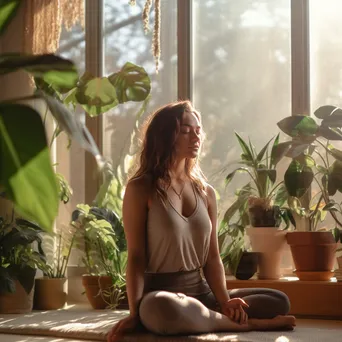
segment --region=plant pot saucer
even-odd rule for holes
[[[305,281],[330,281],[330,280],[334,275],[334,271],[300,271],[294,270],[294,272],[300,280]]]

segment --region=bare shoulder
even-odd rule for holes
[[[128,193],[134,195],[139,195],[140,197],[144,197],[148,198],[150,196],[152,185],[152,179],[149,175],[144,175],[139,177],[131,179],[128,183],[126,189],[126,193]]]
[[[210,203],[211,201],[215,201],[216,203],[216,192],[214,188],[215,187],[213,187],[209,184],[208,183],[206,189],[208,201]]]

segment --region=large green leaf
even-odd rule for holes
[[[290,149],[292,145],[292,143],[291,141],[280,143],[278,143],[278,139],[277,138],[272,148],[271,155],[271,166],[276,166],[281,159],[285,156]]]
[[[120,71],[109,76],[108,78],[115,88],[119,103],[123,103],[129,101],[134,101],[139,102],[145,100],[149,94],[151,89],[151,82],[149,77],[147,73],[144,68],[129,62],[127,62]]]
[[[288,194],[286,188],[284,184],[282,184],[278,189],[276,193],[274,201],[274,205],[277,206],[282,207],[287,200],[288,198]]]
[[[342,111],[340,108],[336,108],[331,114],[331,115],[322,120],[321,124],[322,126],[335,127],[342,127]]]
[[[49,152],[43,124],[40,115],[34,110],[28,106],[16,104],[1,104],[0,109],[0,148],[1,152],[0,157],[0,183],[4,185],[7,195],[14,203],[18,212],[26,218],[38,222],[41,227],[47,230],[51,230],[58,211],[59,204],[57,183],[54,172],[51,165]]]
[[[228,185],[230,183],[234,176],[236,172],[248,172],[248,168],[243,167],[239,167],[241,168],[238,168],[233,171],[226,176],[225,180],[225,184]]]
[[[235,134],[235,135],[238,141],[243,153],[241,154],[244,156],[243,159],[248,161],[250,162],[254,162],[254,160],[252,152],[245,141],[243,139],[236,131]]]
[[[314,114],[317,118],[321,119],[325,119],[328,118],[337,107],[329,105],[324,105],[315,110]]]
[[[333,145],[329,144],[327,148],[328,152],[337,160],[342,162],[342,151],[334,147]]]
[[[106,77],[93,77],[88,74],[83,75],[77,88],[75,96],[77,100],[82,106],[89,115],[93,117],[103,113],[118,105],[119,102],[117,96],[115,87],[111,83]]]
[[[310,144],[304,144],[293,142],[289,150],[287,151],[286,156],[291,158],[295,158],[302,154],[304,152],[309,148]]]
[[[338,160],[335,160],[333,164],[331,165],[329,169],[328,180],[328,191],[329,195],[334,196],[337,190],[341,192],[342,192],[342,162]]]
[[[311,168],[307,166],[302,164],[295,160],[293,160],[289,166],[285,173],[284,178],[285,185],[289,195],[297,198],[301,198],[306,192],[309,188],[313,180],[314,176],[313,172]]]
[[[0,75],[9,73],[21,69],[25,70],[37,78],[42,78],[47,83],[56,89],[65,91],[73,88],[76,86],[78,79],[78,74],[74,64],[70,61],[61,57],[52,54],[38,55],[4,54],[0,56]]]
[[[84,123],[65,106],[61,102],[54,98],[43,93],[38,93],[47,103],[52,114],[55,118],[58,123],[60,128],[67,133],[69,137],[76,141],[81,147],[85,149],[92,154],[93,154],[100,169],[105,165],[103,158],[101,155],[97,146]]]
[[[230,225],[230,221],[233,217],[241,207],[245,207],[249,196],[251,195],[251,187],[249,182],[247,185],[246,185],[240,190],[236,199],[227,210],[225,213],[223,218],[223,222]]]
[[[261,150],[258,154],[257,157],[257,162],[261,162],[265,153],[267,150],[270,143],[273,139],[272,137]]]
[[[292,137],[309,136],[315,135],[318,129],[318,125],[316,124],[315,120],[308,116],[300,115],[296,115],[298,116],[293,116],[287,117],[282,120],[277,124],[280,129],[285,133]]]
[[[7,268],[0,266],[0,294],[13,293],[14,293],[16,289],[15,282],[12,276],[11,275],[10,270]]]
[[[14,17],[21,2],[20,0],[0,0],[0,35],[3,33],[13,17]]]
[[[335,140],[339,141],[342,140],[342,132],[340,128],[334,128],[322,126],[318,128],[317,135],[317,136],[321,136],[329,140]]]

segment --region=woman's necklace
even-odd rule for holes
[[[177,192],[176,190],[172,185],[171,183],[171,186],[172,190],[173,190],[180,200],[181,200],[181,197],[185,187],[185,181],[183,182],[183,186],[180,191],[181,192]]]

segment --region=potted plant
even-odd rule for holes
[[[0,217],[0,313],[26,313],[31,311],[33,305],[34,279],[38,265],[44,262],[44,256],[41,250],[41,239],[40,234],[42,231],[40,227],[34,223],[20,218],[15,219],[13,212],[11,220],[7,221],[2,217]],[[35,242],[38,246],[33,246]]]
[[[237,224],[233,224],[228,227],[229,230],[221,229],[218,237],[220,250],[221,252],[221,257],[223,265],[229,269],[231,273],[238,279],[243,280],[247,280],[251,278],[257,272],[258,262],[258,253],[250,251],[245,248],[244,231],[239,228]],[[226,243],[227,237],[231,238],[230,242]]]
[[[313,118],[301,115],[288,117],[278,122],[279,128],[293,140],[282,144],[287,150],[287,156],[293,158],[284,176],[285,185],[289,196],[288,201],[290,207],[294,214],[296,221],[296,231],[288,233],[287,241],[290,246],[296,269],[297,276],[302,280],[329,280],[333,273],[335,258],[335,253],[337,246],[336,239],[328,227],[318,229],[318,223],[324,222],[327,212],[331,214],[337,226],[341,227],[340,210],[333,196],[342,190],[342,152],[331,145],[330,140],[342,140],[342,110],[333,106],[321,106],[314,112],[315,118],[322,120],[318,124]],[[319,188],[315,195],[311,197],[311,190],[313,181]],[[317,156],[317,161],[313,158]]]
[[[258,277],[261,279],[278,279],[280,276],[280,263],[282,254],[282,250],[286,242],[285,236],[287,231],[279,229],[281,223],[283,218],[287,229],[291,221],[294,222],[290,210],[283,206],[286,201],[287,195],[282,181],[277,183],[276,180],[277,176],[276,167],[278,163],[284,155],[284,151],[279,146],[279,135],[273,140],[273,137],[258,153],[250,140],[248,144],[238,133],[235,133],[242,151],[241,157],[238,163],[242,165],[227,175],[226,180],[226,184],[230,183],[236,173],[246,173],[251,180],[237,192],[237,198],[224,214],[222,224],[239,230],[244,234],[246,232],[250,239],[252,250],[259,253],[259,268]],[[232,222],[233,217],[237,215],[237,222]],[[235,248],[240,245],[235,243]]]
[[[112,210],[108,208],[110,202],[108,189],[111,188],[115,179],[109,176],[107,172],[107,177],[99,191],[98,195],[92,206],[84,205],[78,205],[78,209],[73,212],[72,220],[76,230],[76,247],[81,250],[84,254],[82,261],[87,270],[87,274],[83,275],[82,280],[88,300],[94,309],[101,309],[109,307],[114,308],[118,307],[121,303],[127,301],[125,297],[125,274],[127,254],[127,248],[122,223],[120,217]],[[103,206],[106,203],[107,208]]]
[[[38,266],[43,271],[43,277],[35,278],[34,309],[41,310],[55,310],[64,307],[67,301],[68,287],[68,283],[66,271],[74,240],[74,236],[72,231],[67,232],[64,230],[54,234],[42,233],[42,240],[43,238],[42,249],[46,257],[45,261]]]

